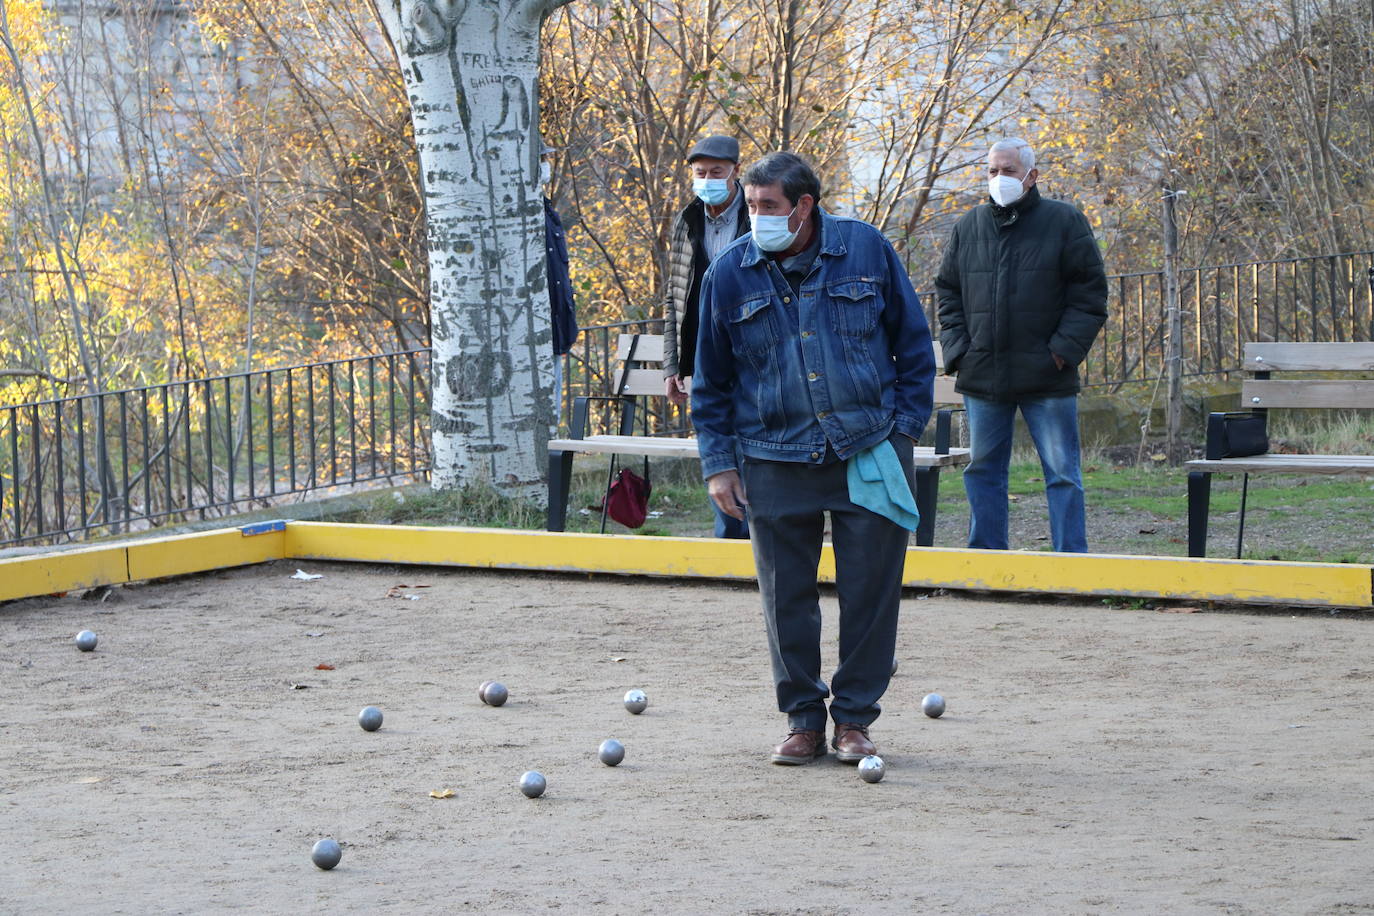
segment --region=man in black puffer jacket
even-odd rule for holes
[[[1107,281],[1095,237],[1084,215],[1071,205],[1039,196],[1033,149],[1022,139],[995,142],[988,156],[989,201],[960,218],[946,246],[936,283],[945,372],[957,375],[956,389],[965,396],[973,455],[963,477],[971,511],[969,547],[1006,550],[1009,546],[1007,485],[1014,415],[1020,409],[1040,457],[1048,501],[1053,547],[1056,551],[1087,552],[1077,417],[1078,368],[1106,320]]]

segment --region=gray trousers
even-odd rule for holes
[[[745,459],[743,479],[749,504],[749,522],[779,709],[787,715],[790,727],[824,731],[827,715],[825,701],[832,691],[821,678],[821,619],[817,574],[827,511],[830,517],[840,615],[838,665],[830,682],[834,692],[828,715],[835,721],[868,725],[882,712],[879,702],[891,678],[901,593],[901,579],[910,532],[883,517],[850,502],[844,461],[819,466]],[[913,475],[909,440],[896,435],[897,451],[910,483]]]

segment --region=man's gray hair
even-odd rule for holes
[[[810,194],[817,203],[822,195],[819,179],[806,161],[791,152],[774,152],[766,155],[751,165],[742,173],[740,180],[743,185],[757,187],[779,184],[788,201],[795,206],[803,194]]]
[[[1035,168],[1035,153],[1028,142],[1020,138],[1006,138],[996,142],[989,148],[989,153],[1003,151],[1016,151],[1023,167],[1027,173]]]

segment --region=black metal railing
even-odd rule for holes
[[[0,408],[0,545],[59,540],[147,528],[194,518],[206,518],[271,504],[314,490],[423,476],[429,469],[430,350],[420,349],[84,395]]]
[[[0,407],[0,546],[122,532],[196,517],[207,518],[328,488],[425,477],[430,468],[431,351],[413,350]],[[1240,369],[1244,343],[1256,340],[1374,340],[1374,251],[1192,268],[1180,271],[1185,375],[1220,375]],[[1106,388],[1163,378],[1167,351],[1163,271],[1111,275],[1108,323],[1081,369],[1086,385]],[[661,333],[661,319],[642,319],[585,327],[561,366],[562,418],[569,416],[573,397],[611,392],[620,333]],[[655,399],[639,413],[644,431],[671,435],[688,428],[688,417],[665,399]],[[934,328],[935,295],[918,293]],[[595,421],[608,432],[618,420],[607,413]]]
[[[1179,280],[1183,327],[1182,349],[1185,376],[1223,375],[1240,369],[1246,341],[1374,340],[1374,250],[1349,253],[1181,269]],[[1168,346],[1163,270],[1109,275],[1108,321],[1080,370],[1086,386],[1112,388],[1131,382],[1150,382],[1164,377]],[[586,327],[565,364],[565,377],[575,380],[565,388],[563,416],[567,416],[571,398],[579,394],[603,395],[611,391],[617,335],[624,332],[660,333],[661,320],[643,320]],[[650,427],[666,433],[683,428],[687,421],[680,411],[661,402],[647,405],[643,416]],[[917,291],[932,328],[938,333],[936,297],[932,290]]]
[[[1215,376],[1237,371],[1242,363],[1244,344],[1251,341],[1374,341],[1374,250],[1349,253],[1188,268],[1179,271],[1181,310],[1183,315],[1181,349],[1185,376]],[[1164,275],[1163,270],[1110,276],[1109,321],[1082,368],[1085,384],[1110,387],[1164,377],[1167,352]]]

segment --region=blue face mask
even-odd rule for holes
[[[756,215],[751,218],[753,239],[758,248],[767,252],[777,252],[785,250],[795,241],[800,229],[795,230],[789,229],[789,222],[796,209],[795,206],[792,211],[785,215]]]
[[[718,206],[725,203],[730,198],[730,190],[728,179],[704,178],[696,178],[693,182],[694,193],[707,205]]]

